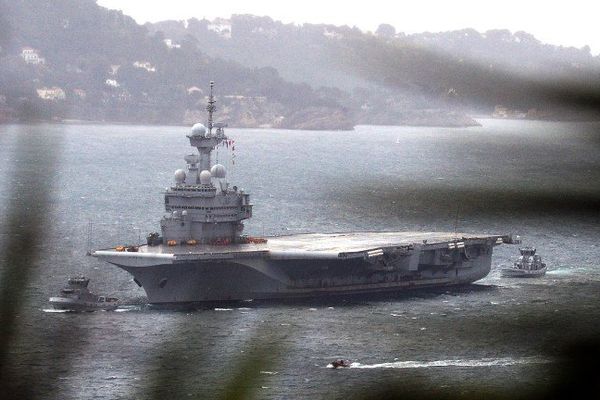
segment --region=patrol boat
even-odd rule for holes
[[[49,298],[49,301],[54,308],[59,310],[82,311],[113,310],[117,308],[119,304],[118,299],[104,296],[99,296],[90,292],[88,288],[89,278],[81,276],[69,278],[67,285],[63,288],[58,296]]]
[[[536,249],[532,247],[524,247],[519,249],[521,254],[512,267],[501,269],[501,275],[504,277],[539,277],[545,275],[546,271],[546,264],[542,262],[542,260],[540,256],[536,254]]]
[[[164,192],[165,214],[160,222],[161,232],[148,235],[146,244],[134,248],[123,245],[94,251],[93,256],[122,268],[133,276],[134,282],[145,290],[150,304],[161,305],[204,302],[218,302],[299,298],[338,295],[365,294],[402,291],[406,289],[466,284],[484,278],[490,271],[493,247],[512,239],[507,235],[473,234],[445,232],[365,232],[315,233],[268,237],[253,237],[242,235],[244,221],[252,216],[252,206],[248,193],[227,183],[225,166],[212,163],[211,153],[217,146],[232,143],[224,131],[225,124],[212,123],[215,104],[212,81],[207,109],[208,117],[207,126],[195,124],[186,138],[197,151],[185,156],[186,169],[175,170],[173,184]]]

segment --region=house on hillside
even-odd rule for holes
[[[217,18],[211,22],[207,25],[207,29],[214,32],[223,37],[227,39],[231,39],[232,28],[230,20],[221,18]]]
[[[133,63],[133,67],[135,68],[144,69],[149,72],[154,72],[157,70],[156,69],[150,62],[146,61],[136,61]]]
[[[193,86],[186,89],[187,90],[187,94],[191,96],[191,95],[198,94],[202,95],[203,93],[202,89],[201,89],[196,86]]]
[[[246,96],[238,94],[233,94],[231,95],[224,95],[223,98],[228,100],[229,102],[234,103],[239,103],[248,104],[252,103],[257,104],[265,103],[267,99],[265,96]],[[208,100],[207,96],[206,99]]]
[[[274,39],[277,35],[278,33],[276,29],[274,28],[267,28],[260,26],[256,27],[254,27],[251,32],[254,34],[256,34],[264,36],[270,39]]]
[[[516,109],[510,109],[507,107],[500,105],[496,105],[493,114],[492,112],[492,117],[496,118],[513,119],[524,119],[527,115],[526,113],[520,110]]]
[[[334,30],[328,29],[330,28],[325,27],[323,31],[323,35],[328,38],[331,39],[342,39],[343,37],[344,36],[340,33]]]
[[[57,100],[64,100],[66,97],[65,93],[63,89],[55,86],[56,87],[44,87],[36,90],[38,97],[44,100],[56,101]]]
[[[108,86],[116,88],[121,86],[120,85],[115,79],[114,79],[106,79],[105,81],[105,85]]]
[[[41,57],[40,56],[37,50],[30,47],[23,47],[21,52],[21,56],[25,63],[29,64],[38,65],[42,64],[41,65],[45,64],[45,58]]]
[[[162,40],[169,49],[180,48],[181,46],[181,45],[176,43],[171,39],[167,38],[167,39]]]

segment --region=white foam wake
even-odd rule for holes
[[[419,368],[444,367],[479,367],[506,366],[522,364],[532,364],[549,363],[551,360],[539,357],[529,357],[517,358],[506,357],[502,358],[461,359],[440,360],[430,361],[401,361],[376,364],[363,364],[355,362],[350,365],[350,368],[368,369],[383,368],[408,369]]]
[[[135,307],[136,306],[132,307],[120,307],[114,310],[116,312],[124,312],[135,311],[139,311],[140,309],[140,307]]]

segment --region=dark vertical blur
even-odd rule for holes
[[[26,325],[28,320],[35,320],[36,316],[28,312],[27,295],[43,264],[42,250],[50,233],[51,193],[54,175],[45,173],[54,171],[62,149],[62,137],[58,135],[47,135],[41,126],[36,124],[40,111],[32,103],[23,103],[19,109],[17,117],[23,124],[15,126],[13,132],[1,138],[3,144],[10,140],[15,140],[13,162],[6,172],[6,187],[1,188],[6,194],[6,203],[1,215],[2,233],[0,240],[0,396],[4,399],[16,398],[20,399],[39,398],[41,393],[50,396],[58,389],[58,374],[69,370],[68,354],[73,345],[67,338],[77,333],[78,327],[65,327],[46,333],[44,337],[54,350],[50,356],[51,360],[43,360],[51,366],[45,369],[28,369],[25,364],[40,361],[25,358],[37,356],[25,355],[21,351],[20,343],[27,342],[33,333]],[[4,3],[0,1],[0,45],[4,48],[10,45],[10,22],[5,19],[5,14],[2,10]],[[1,157],[9,157],[0,148]]]
[[[28,286],[35,276],[40,260],[40,250],[49,228],[48,222],[50,183],[39,170],[53,170],[56,158],[60,151],[60,143],[39,134],[33,125],[18,126],[16,151],[18,157],[12,168],[9,187],[2,188],[9,194],[6,212],[2,217],[3,231],[0,254],[0,380],[7,386],[14,380],[10,379],[9,360],[11,349],[19,334],[19,319],[22,315],[25,296]],[[22,115],[22,119],[32,119],[34,110],[28,109],[29,114]]]
[[[263,329],[259,330],[249,337],[240,356],[229,365],[221,365],[216,367],[225,370],[225,380],[215,383],[215,377],[197,375],[197,367],[209,361],[210,351],[218,351],[218,349],[192,348],[186,345],[194,340],[188,340],[187,336],[196,334],[190,330],[185,331],[183,325],[173,336],[164,338],[162,349],[158,352],[154,359],[154,372],[149,374],[141,398],[153,399],[176,398],[239,400],[259,398],[258,391],[265,378],[261,371],[275,369],[278,360],[282,354],[280,345],[273,341],[269,332]]]

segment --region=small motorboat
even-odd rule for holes
[[[351,363],[349,360],[339,359],[333,361],[328,365],[332,365],[330,366],[335,369],[340,368],[350,367]]]
[[[104,296],[99,296],[90,292],[88,288],[89,278],[80,276],[69,278],[67,285],[61,291],[58,297],[50,297],[49,301],[54,308],[60,310],[81,311],[114,310],[119,306],[118,299]]]
[[[542,262],[541,256],[536,255],[536,249],[532,247],[524,247],[519,249],[521,254],[521,255],[511,268],[501,268],[501,277],[539,277],[545,275],[546,271],[546,264]]]

